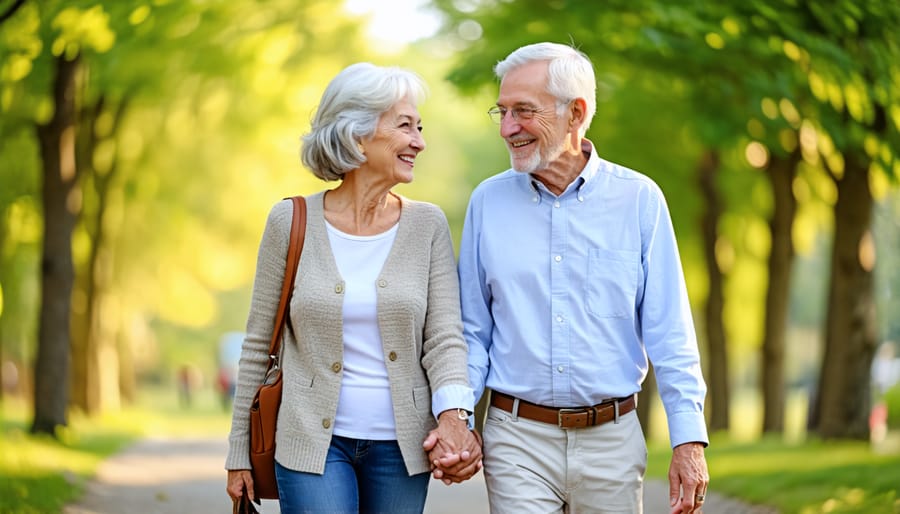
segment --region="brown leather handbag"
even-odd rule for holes
[[[275,473],[275,436],[277,420],[282,394],[282,375],[280,365],[280,347],[284,326],[288,318],[289,304],[305,236],[306,220],[306,203],[302,195],[289,198],[293,201],[293,212],[286,266],[279,307],[276,313],[274,327],[269,348],[269,362],[264,380],[258,389],[250,406],[250,461],[256,499],[279,499]]]

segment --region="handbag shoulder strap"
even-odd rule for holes
[[[306,202],[303,196],[288,197],[293,203],[293,212],[284,278],[279,305],[275,318],[275,322],[269,349],[270,360],[268,366],[270,370],[275,363],[280,349],[281,336],[289,308],[289,303],[294,284],[305,237],[306,223]]]

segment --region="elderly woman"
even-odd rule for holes
[[[322,181],[340,181],[337,187],[308,196],[306,234],[281,357],[284,385],[276,435],[276,476],[282,513],[311,512],[422,513],[425,503],[431,466],[421,443],[430,434],[440,440],[447,452],[468,453],[467,466],[480,468],[480,446],[466,423],[475,401],[467,377],[467,346],[462,336],[455,260],[447,220],[438,206],[405,198],[391,191],[395,185],[413,181],[416,156],[426,148],[417,106],[425,95],[425,84],[416,74],[402,69],[359,63],[342,70],[326,88],[308,134],[303,137],[302,162]],[[263,377],[274,316],[280,292],[292,210],[291,201],[281,201],[270,212],[260,246],[252,300],[243,347],[229,443],[227,492],[233,499],[253,489],[249,463],[248,405]]]

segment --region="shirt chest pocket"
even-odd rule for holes
[[[588,257],[588,269],[585,294],[586,298],[586,308],[592,315],[602,318],[627,318],[633,315],[636,298],[640,259],[639,251],[621,250],[612,250],[595,248],[590,250]]]

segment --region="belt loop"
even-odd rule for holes
[[[518,420],[518,416],[519,402],[520,402],[519,398],[514,398],[513,400],[513,404],[511,412],[513,422],[517,422]]]
[[[619,400],[615,400],[613,403],[614,407],[614,423],[617,424],[619,423]]]

